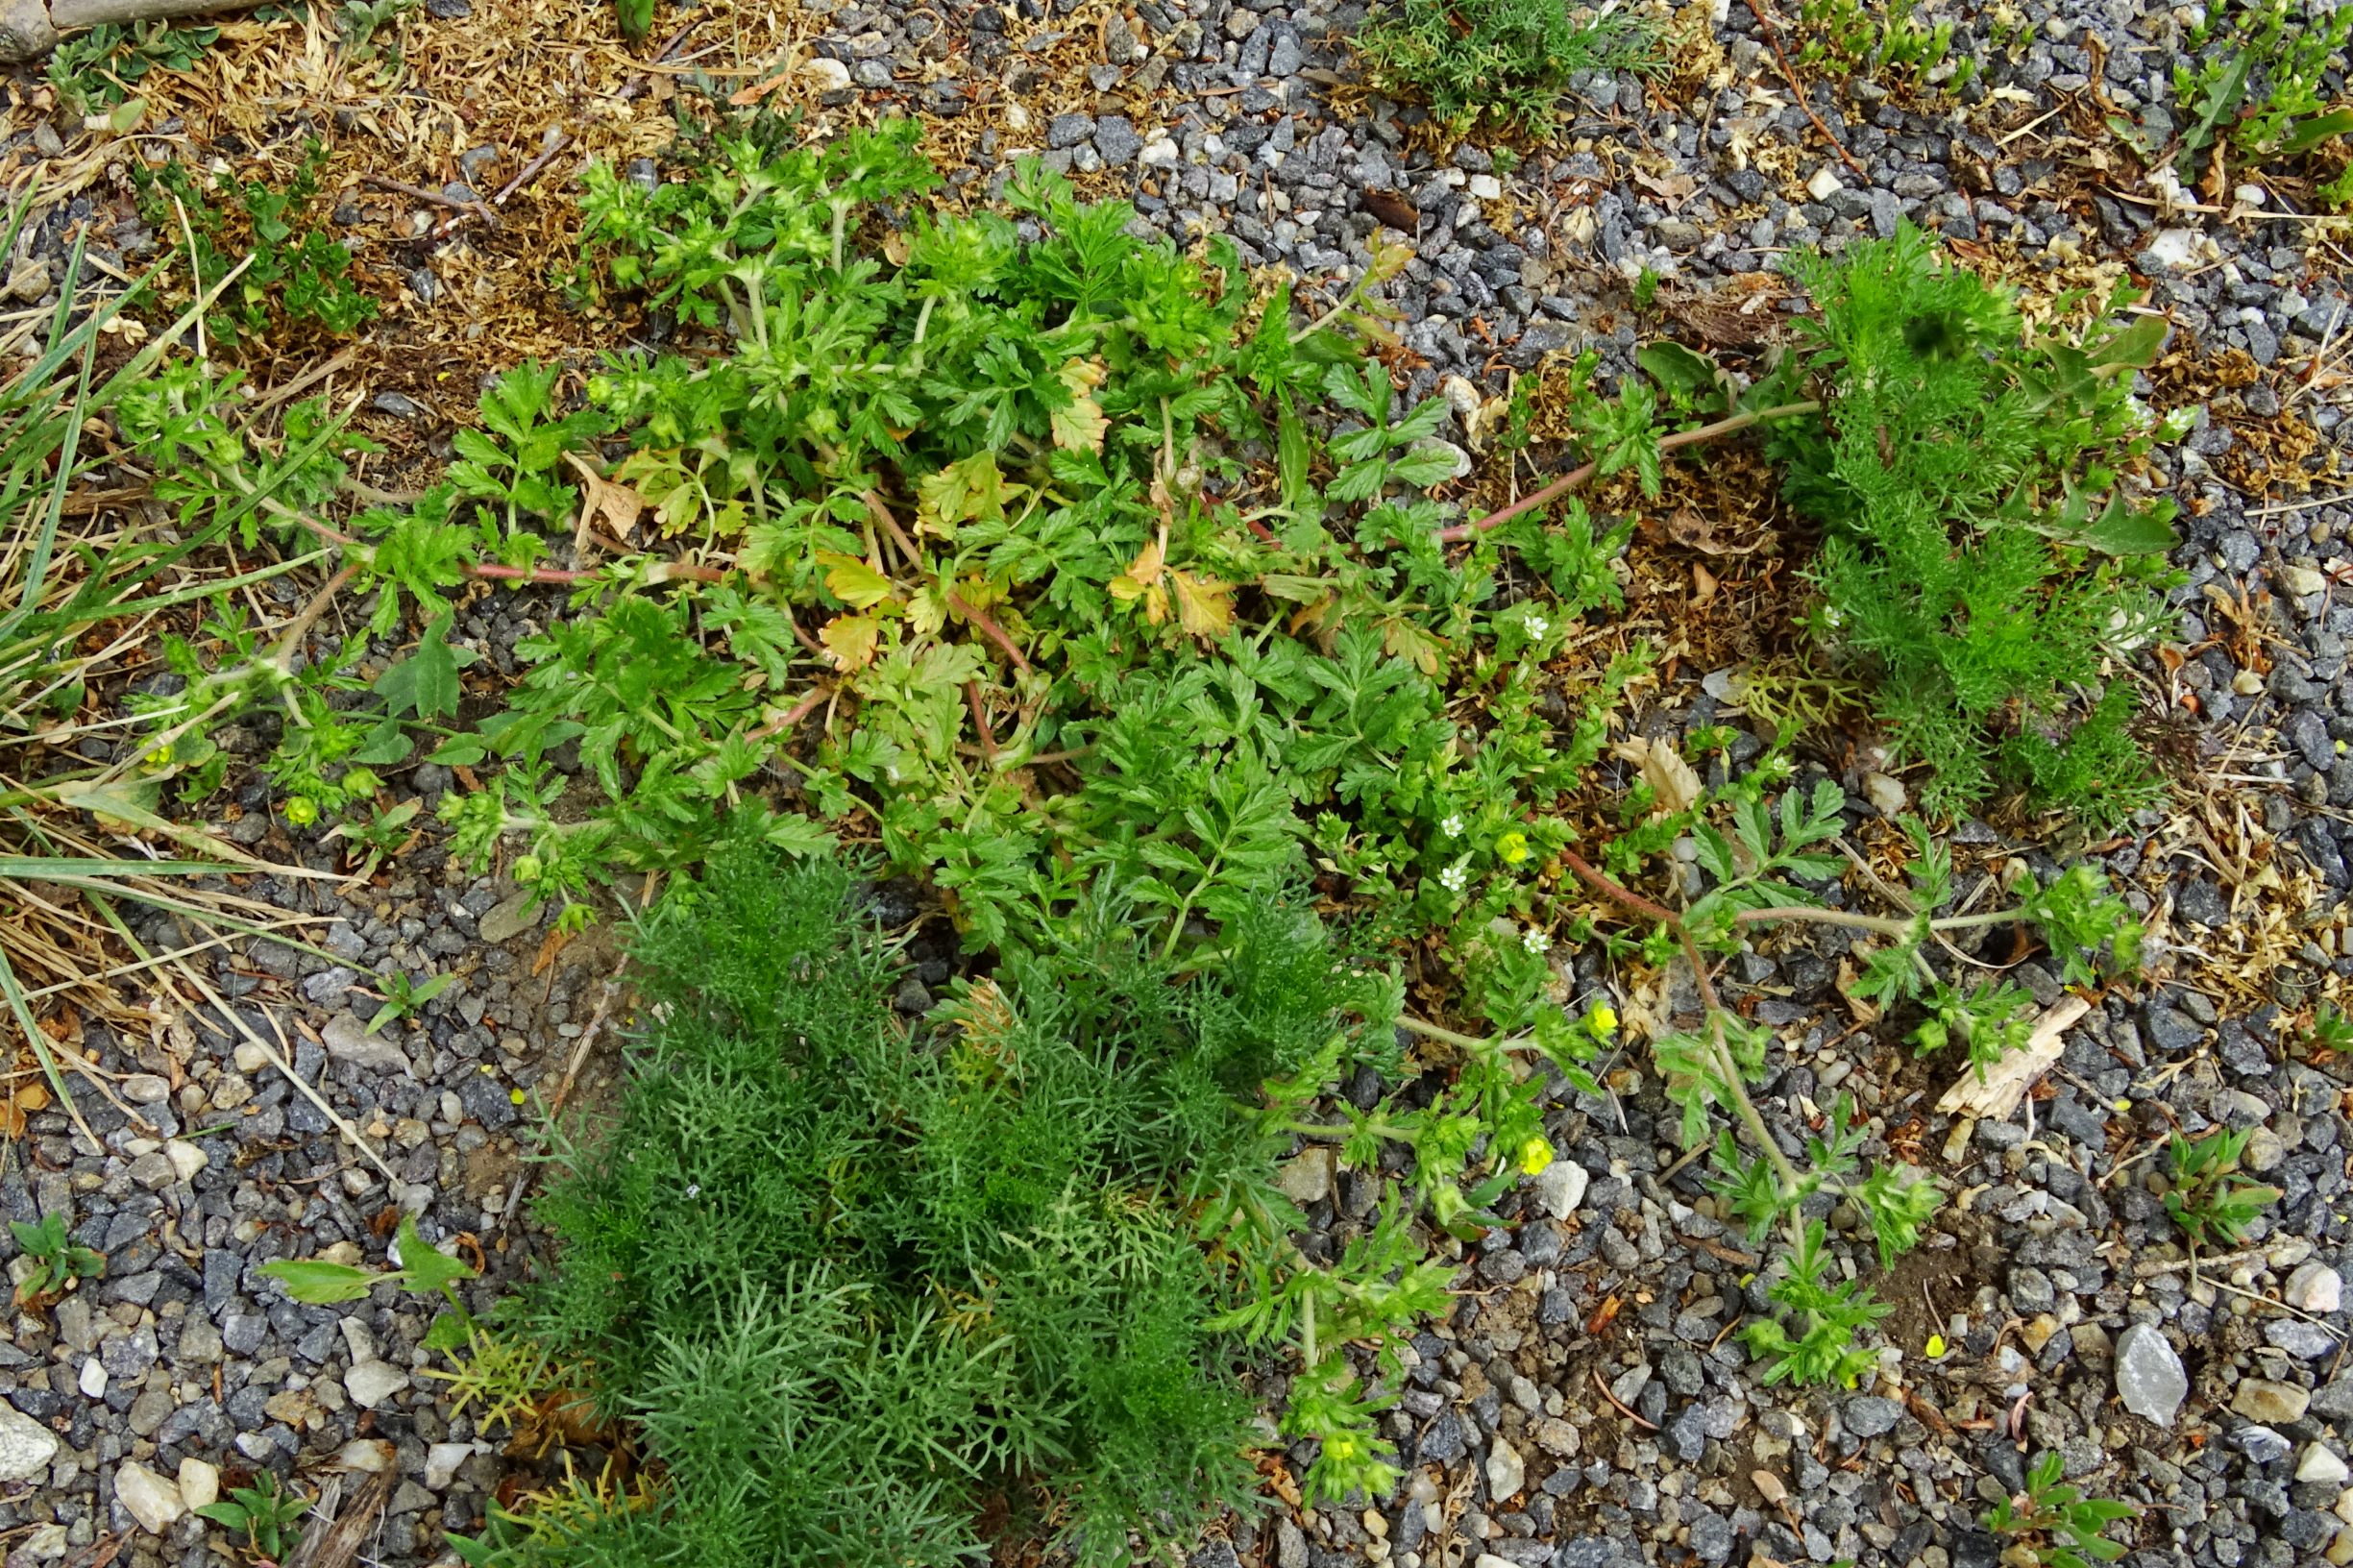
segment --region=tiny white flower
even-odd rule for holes
[[[1550,628],[1550,622],[1541,615],[1530,614],[1525,618],[1524,625],[1528,636],[1532,642],[1541,641],[1548,635]]]
[[[1439,876],[1440,882],[1451,894],[1461,894],[1467,886],[1468,874],[1468,856],[1443,869]]]
[[[1448,839],[1459,838],[1465,830],[1465,821],[1459,813],[1451,813],[1439,824],[1442,832]]]
[[[691,1199],[699,1196],[700,1190],[699,1183],[690,1184],[684,1194]]]
[[[1548,934],[1539,929],[1530,928],[1523,933],[1522,945],[1526,952],[1532,955],[1541,955],[1549,951],[1553,942]]]
[[[1827,606],[1824,612],[1824,622],[1826,626],[1834,630],[1842,626],[1844,622],[1844,616],[1836,606]]]

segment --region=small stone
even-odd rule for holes
[[[1181,153],[1175,141],[1163,133],[1145,144],[1139,156],[1139,162],[1146,166],[1173,166],[1180,160]]]
[[[1904,811],[1908,797],[1905,786],[1899,780],[1883,772],[1868,772],[1863,778],[1865,795],[1875,808],[1885,818],[1894,819]]]
[[[1330,1197],[1334,1185],[1336,1159],[1332,1149],[1311,1146],[1280,1167],[1277,1183],[1279,1188],[1295,1203],[1307,1206]]]
[[[1902,1412],[1902,1406],[1895,1400],[1877,1396],[1865,1396],[1848,1401],[1841,1412],[1841,1419],[1848,1431],[1855,1435],[1868,1438],[1883,1434],[1893,1429]]]
[[[477,1445],[470,1442],[441,1442],[430,1445],[428,1451],[423,1478],[426,1488],[435,1491],[446,1489],[454,1478],[457,1470],[477,1450]]]
[[[189,1182],[208,1164],[208,1154],[199,1145],[184,1139],[171,1139],[164,1143],[162,1151],[180,1182]]]
[[[2324,1326],[2298,1318],[2276,1320],[2266,1326],[2266,1341],[2300,1360],[2316,1360],[2331,1355],[2337,1350],[2337,1341]]]
[[[1478,174],[1471,177],[1468,182],[1468,192],[1471,197],[1482,202],[1491,202],[1501,199],[1502,188],[1499,181],[1491,174]]]
[[[2286,1458],[2292,1451],[2292,1444],[2283,1435],[2267,1427],[2257,1425],[2243,1428],[2232,1435],[2231,1441],[2256,1465],[2270,1464]]]
[[[2251,1421],[2268,1425],[2284,1425],[2301,1420],[2310,1403],[2310,1393],[2302,1387],[2262,1379],[2246,1379],[2240,1382],[2231,1407],[2234,1411]]]
[[[536,912],[527,913],[526,908],[530,898],[529,893],[518,893],[496,905],[480,918],[478,927],[478,936],[483,943],[495,945],[503,943],[533,928],[537,923]]]
[[[372,1409],[411,1385],[408,1373],[384,1361],[371,1360],[355,1364],[345,1374],[344,1384],[353,1401],[364,1409]]]
[[[1498,1434],[1491,1443],[1485,1463],[1490,1501],[1498,1504],[1521,1491],[1525,1482],[1525,1465],[1521,1457],[1508,1441]]]
[[[107,1370],[98,1358],[92,1357],[85,1361],[78,1378],[78,1387],[85,1396],[91,1399],[100,1399],[104,1397],[109,1379]]]
[[[189,1457],[182,1458],[177,1473],[176,1483],[183,1503],[191,1512],[217,1502],[220,1488],[220,1474],[216,1467],[199,1458]]]
[[[815,57],[804,62],[798,69],[821,93],[845,90],[852,84],[848,67],[842,61],[823,57]]]
[[[114,1474],[115,1499],[144,1530],[159,1535],[186,1513],[186,1507],[177,1485],[138,1463],[126,1460]]]
[[[1809,179],[1806,188],[1808,194],[1816,203],[1826,203],[1844,188],[1834,172],[1826,164]]]
[[[2308,1445],[2299,1461],[2294,1478],[2297,1482],[2341,1486],[2353,1474],[2345,1459],[2321,1443],[2316,1441]]]
[[[28,1480],[45,1470],[61,1446],[56,1434],[0,1399],[0,1483]]]
[[[135,1073],[125,1077],[119,1086],[119,1091],[123,1098],[133,1103],[146,1105],[159,1104],[170,1096],[170,1087],[168,1081],[157,1074]]]
[[[2292,1274],[2283,1290],[2282,1299],[2287,1305],[2317,1316],[2327,1316],[2339,1311],[2341,1304],[2341,1278],[2334,1268],[2316,1261],[2304,1263]]]
[[[2291,565],[2281,568],[2279,574],[2282,586],[2296,597],[2313,597],[2324,592],[2328,585],[2328,579],[2319,572],[2308,567]]]
[[[2158,1327],[2138,1322],[2125,1329],[2118,1340],[2115,1370],[2119,1396],[2128,1411],[2161,1426],[2171,1426],[2190,1389],[2187,1375],[2178,1355]]]
[[[372,1474],[380,1474],[392,1468],[397,1461],[397,1450],[390,1442],[380,1439],[355,1439],[342,1446],[337,1455],[337,1461],[345,1470]]]
[[[329,1054],[335,1059],[371,1071],[408,1071],[409,1064],[405,1055],[392,1041],[388,1033],[370,1034],[358,1017],[347,1012],[334,1015],[322,1031],[321,1040]]]
[[[2145,270],[2173,272],[2187,271],[2195,264],[2198,255],[2198,235],[2194,231],[2184,229],[2169,229],[2160,232],[2141,253],[2140,259]]]
[[[1535,1194],[1545,1213],[1556,1221],[1564,1220],[1577,1210],[1589,1187],[1589,1174],[1581,1164],[1569,1158],[1556,1158],[1532,1180]]]

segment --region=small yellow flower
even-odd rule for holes
[[[1344,1462],[1358,1457],[1359,1449],[1358,1441],[1353,1434],[1342,1433],[1333,1434],[1324,1440],[1323,1457],[1332,1460]]]
[[[287,797],[283,804],[283,817],[291,824],[300,828],[317,822],[320,814],[318,804],[307,796],[296,795]]]
[[[1941,1359],[1947,1350],[1947,1344],[1942,1335],[1932,1333],[1927,1338],[1924,1347],[1926,1357],[1931,1360]]]
[[[1525,1175],[1533,1176],[1540,1174],[1553,1163],[1555,1152],[1547,1139],[1541,1136],[1532,1136],[1519,1146],[1517,1163],[1519,1168]]]
[[[1612,1007],[1605,1001],[1594,1005],[1586,1016],[1584,1022],[1586,1029],[1598,1040],[1605,1040],[1615,1034],[1619,1024],[1619,1019]]]
[[[144,760],[149,768],[159,770],[170,767],[175,759],[175,750],[172,743],[166,742],[153,747]]]
[[[525,1104],[527,1099],[526,1091],[518,1088],[510,1090],[509,1096],[511,1104],[519,1107]]]
[[[1495,842],[1495,849],[1500,858],[1508,865],[1517,866],[1528,860],[1531,850],[1525,833],[1513,830],[1505,833]]]

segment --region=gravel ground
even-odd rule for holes
[[[2165,464],[2185,505],[2183,655],[2145,672],[2171,715],[2164,741],[2212,793],[2096,849],[2151,915],[2157,978],[2075,1026],[2047,1097],[2015,1121],[1958,1128],[1929,1110],[1949,1074],[1845,1041],[1836,936],[1773,943],[1738,963],[1787,1042],[1760,1103],[1788,1136],[1835,1090],[1909,1135],[1956,1198],[1879,1293],[1896,1308],[1876,1385],[1828,1393],[1762,1386],[1729,1329],[1765,1304],[1746,1240],[1721,1223],[1637,1055],[1620,1066],[1607,1100],[1560,1099],[1550,1129],[1564,1157],[1472,1256],[1456,1311],[1419,1335],[1389,1431],[1414,1466],[1397,1497],[1231,1524],[1195,1554],[1197,1568],[1373,1561],[1432,1568],[1751,1561],[1992,1568],[1998,1546],[1975,1522],[2036,1452],[2057,1448],[2073,1482],[2142,1507],[2134,1564],[2353,1563],[2353,1373],[2343,1373],[2347,1070],[2285,1035],[2279,1022],[2342,957],[2353,825],[2353,689],[2344,681],[2353,507],[2257,487],[2298,428],[2341,447],[2342,396],[2307,374],[2353,327],[2335,248],[2260,210],[2165,212],[2062,132],[2098,72],[2110,106],[2159,123],[2171,104],[2175,13],[2124,1],[2024,0],[2018,46],[1989,52],[1990,15],[1964,20],[1955,48],[1982,64],[1960,93],[1857,81],[1814,105],[1866,173],[1844,165],[1794,104],[1747,8],[1690,12],[1675,83],[1591,77],[1565,152],[1496,164],[1469,144],[1434,158],[1410,110],[1333,108],[1360,4],[1250,10],[1220,0],[1150,0],[1062,29],[1034,5],[858,10],[809,0],[850,99],[953,115],[1001,90],[1015,102],[1094,103],[986,135],[960,184],[994,180],[1023,149],[1137,199],[1146,220],[1181,235],[1226,232],[1246,257],[1328,282],[1355,275],[1377,226],[1366,193],[1396,192],[1418,213],[1417,257],[1393,291],[1417,394],[1587,345],[1623,371],[1640,339],[1626,289],[1646,266],[1687,295],[1768,269],[1778,250],[1890,233],[1908,215],[2031,280],[2130,267],[2202,356],[2207,417]],[[264,947],[212,963],[215,983],[392,1164],[388,1182],[233,1026],[198,1014],[105,1051],[146,1129],[89,1098],[100,1153],[50,1115],[8,1153],[0,1204],[18,1218],[60,1208],[109,1264],[105,1279],[0,1340],[0,1533],[10,1567],[72,1560],[126,1535],[125,1565],[205,1560],[205,1529],[178,1513],[226,1469],[398,1471],[373,1560],[441,1558],[441,1531],[476,1527],[504,1461],[423,1373],[427,1306],[387,1289],[339,1310],[296,1307],[257,1272],[270,1259],[341,1245],[375,1262],[394,1214],[486,1254],[485,1307],[527,1247],[509,1213],[527,1128],[517,1101],[559,1082],[614,960],[608,941],[584,939],[551,954],[505,885],[475,879],[426,846],[378,894],[347,905],[309,882],[251,891],[317,916],[336,965]],[[2242,1255],[2191,1276],[2150,1178],[2165,1130],[2250,1127],[2249,1164],[2286,1193]],[[389,965],[465,976],[417,1020],[368,1038],[359,978]],[[508,598],[457,631],[502,666],[539,602]],[[1697,724],[1721,718],[1702,672],[1688,673],[1648,722]],[[326,867],[327,851],[278,840],[257,788],[230,836]],[[1364,1217],[1347,1182],[1311,1208],[1336,1243]],[[2047,1001],[2058,987],[2032,964],[2016,972]],[[1870,1274],[1868,1240],[1839,1243]]]

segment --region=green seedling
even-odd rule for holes
[[[2128,1504],[2087,1497],[2078,1487],[2062,1484],[2063,1458],[2057,1450],[2047,1451],[2027,1473],[2025,1491],[1997,1503],[1984,1521],[1987,1529],[2012,1543],[2002,1559],[2018,1568],[2091,1568],[2094,1563],[2112,1562],[2123,1556],[2128,1547],[2106,1536],[2108,1526],[2136,1516],[2141,1510]]]
[[[197,1515],[245,1535],[247,1548],[257,1558],[272,1563],[282,1562],[301,1540],[300,1521],[311,1507],[308,1498],[285,1489],[274,1472],[259,1471],[251,1486],[231,1488],[228,1498],[195,1508]]]
[[[84,1279],[103,1273],[106,1262],[102,1255],[70,1239],[62,1212],[51,1212],[34,1223],[11,1221],[11,1229],[31,1267],[13,1292],[16,1305],[25,1306],[64,1293]]]
[[[2235,1245],[2261,1213],[2283,1195],[2280,1188],[2254,1181],[2241,1172],[2241,1162],[2253,1129],[2218,1129],[2194,1140],[2176,1133],[2170,1137],[2168,1153],[2172,1186],[2164,1200],[2169,1213],[2195,1245]]]

